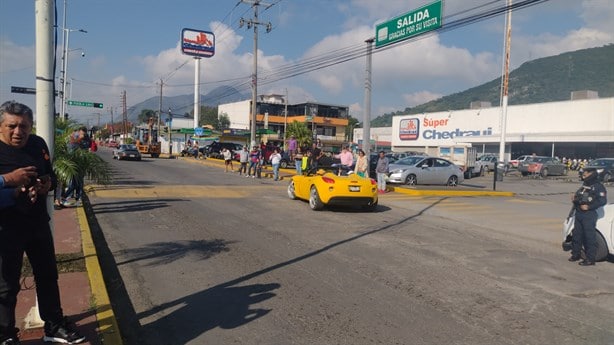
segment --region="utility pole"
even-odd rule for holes
[[[287,137],[287,126],[288,106],[288,91],[286,87],[286,93],[284,101],[285,105],[284,110],[284,126],[283,145],[284,151],[287,151],[286,143]]]
[[[506,28],[504,36],[504,53],[503,72],[501,88],[501,121],[500,125],[501,131],[499,154],[499,161],[503,162],[507,161],[505,154],[506,130],[507,117],[508,95],[509,73],[510,58],[511,38],[511,24],[512,0],[507,0],[507,5]]]
[[[122,112],[123,132],[123,139],[122,143],[125,143],[125,141],[127,137],[127,97],[125,89],[122,93]]]
[[[113,107],[110,107],[111,123],[111,140],[114,141],[114,120]]]
[[[160,79],[160,83],[159,100],[159,106],[157,120],[158,132],[159,132],[160,126],[160,120],[162,112],[162,103],[163,91],[163,87],[164,83],[162,79]],[[158,133],[159,136],[160,133]]]
[[[372,55],[374,38],[369,38],[371,39],[366,40],[367,45],[366,64],[365,85],[364,102],[365,110],[363,121],[363,146],[362,148],[369,162],[371,149],[370,142],[370,129],[371,107],[371,99],[372,77]]]
[[[239,27],[242,27],[246,23],[248,31],[253,25],[254,31],[254,42],[253,63],[252,86],[251,122],[250,127],[250,135],[251,147],[256,146],[256,130],[257,108],[257,62],[258,40],[258,25],[265,25],[267,34],[272,30],[272,24],[269,22],[265,23],[258,20],[258,6],[265,6],[265,10],[272,6],[272,4],[268,4],[258,0],[241,0],[242,3],[250,4],[254,10],[254,15],[252,19],[245,20],[242,17],[239,22]]]

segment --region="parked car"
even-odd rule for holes
[[[142,157],[140,152],[139,152],[137,147],[133,144],[121,144],[117,148],[113,150],[113,159],[122,160],[133,160],[140,161]]]
[[[518,171],[524,176],[530,175],[534,175],[538,176],[545,177],[552,175],[567,175],[568,171],[568,167],[564,164],[557,158],[550,157],[544,156],[531,156],[519,164]]]
[[[496,163],[497,165],[498,160],[497,156],[493,155],[482,155],[477,159],[476,164],[476,169],[474,169],[480,173],[480,175],[484,175],[490,171],[494,171],[495,167]]]
[[[402,183],[410,185],[425,184],[439,184],[451,186],[456,186],[464,181],[464,173],[461,167],[456,165],[450,161],[442,158],[425,156],[409,156],[390,164],[389,168],[390,172],[388,180],[389,183]]]
[[[327,205],[337,205],[360,206],[366,210],[375,211],[378,204],[377,184],[373,179],[361,177],[353,173],[345,176],[338,176],[338,168],[334,167],[323,167],[316,171],[310,170],[301,175],[297,175],[293,176],[287,189],[287,192],[290,199],[297,199],[308,200],[311,210],[319,210],[323,208]]]
[[[585,168],[595,168],[601,181],[605,182],[609,182],[614,181],[614,158],[601,158],[590,161],[585,167],[578,170],[580,178]]]
[[[597,247],[595,259],[597,261],[602,261],[606,259],[609,253],[610,254],[614,255],[614,204],[608,204],[603,207],[597,209],[597,217],[596,228],[597,232],[596,237]],[[563,250],[567,251],[571,250],[572,236],[572,232],[575,223],[573,214],[564,222],[563,229],[563,242],[562,244]],[[584,250],[581,255],[584,259]]]
[[[235,143],[227,142],[217,142],[215,141],[209,145],[199,148],[199,151],[206,157],[221,158],[221,151],[224,147],[234,153],[243,149],[243,145]]]
[[[509,161],[510,166],[513,168],[517,169],[521,163],[528,159],[528,158],[533,157],[530,155],[522,155],[514,159]]]

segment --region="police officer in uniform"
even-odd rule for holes
[[[575,207],[575,219],[574,228],[572,234],[572,254],[569,260],[573,262],[581,260],[580,253],[583,245],[585,252],[585,259],[578,264],[585,266],[595,265],[595,258],[597,245],[596,238],[596,233],[597,209],[603,206],[607,203],[606,189],[599,180],[596,169],[584,169],[582,176],[583,184],[572,197],[572,201]]]

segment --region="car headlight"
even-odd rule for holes
[[[403,173],[406,169],[396,169],[392,171],[391,170],[391,174],[399,173]]]

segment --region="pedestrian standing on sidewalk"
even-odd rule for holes
[[[37,196],[34,201],[21,193],[14,206],[10,206],[0,210],[0,345],[19,344],[15,327],[15,311],[20,285],[21,272],[24,253],[28,256],[34,275],[40,317],[45,322],[43,340],[47,342],[80,343],[85,340],[66,319],[61,308],[55,252],[49,221],[46,196],[51,188],[55,188],[56,182],[47,145],[41,137],[31,134],[33,123],[33,114],[30,108],[13,100],[0,105],[0,174],[6,174],[23,167],[36,166],[37,179],[29,184],[36,190]]]
[[[249,151],[248,151],[246,146],[243,146],[243,148],[239,153],[240,168],[239,169],[239,175],[243,174],[242,173],[247,175],[247,165],[249,161]]]
[[[279,172],[281,160],[281,154],[279,153],[279,149],[275,148],[273,152],[269,158],[271,162],[274,176],[274,181],[278,181],[279,179]]]
[[[228,172],[228,168],[230,165],[230,170],[231,172],[235,169],[233,169],[232,158],[232,152],[226,148],[223,148],[221,153],[225,162],[225,172]]]
[[[293,159],[294,159],[295,168],[296,172],[296,175],[302,175],[302,166],[303,154],[302,150],[300,146],[298,146],[295,154]]]
[[[386,180],[388,176],[389,170],[389,160],[385,155],[385,151],[380,151],[376,167],[377,181],[378,189],[378,193],[383,194],[381,193],[386,193]]]
[[[250,176],[253,178],[255,178],[260,160],[260,153],[258,149],[255,145],[249,155],[249,159],[250,165],[248,171],[248,177]]]
[[[368,168],[367,159],[365,155],[365,152],[361,149],[359,149],[358,152],[358,158],[357,158],[354,170],[355,170],[356,174],[362,177],[368,177],[368,171],[367,173]]]

